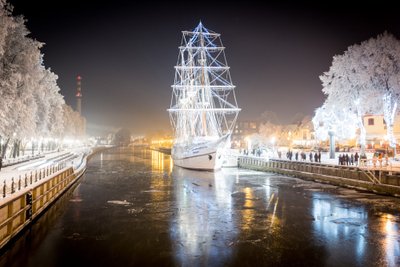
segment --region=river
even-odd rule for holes
[[[191,171],[173,166],[169,155],[141,148],[125,149],[114,149],[97,155],[90,161],[86,172],[77,185],[62,197],[13,242],[1,251],[0,265],[9,267],[30,266],[50,267],[59,266],[396,266],[400,265],[400,199],[388,197],[306,181],[273,173],[267,173],[238,169],[223,169],[215,173]]]

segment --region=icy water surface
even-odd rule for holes
[[[216,173],[191,171],[171,166],[170,157],[153,151],[138,149],[116,149],[97,156],[89,163],[88,169],[78,185],[67,193],[18,239],[0,253],[0,266],[38,266],[42,267],[65,266],[400,266],[399,199],[386,197],[304,181],[271,173],[265,173],[236,169],[224,169]]]

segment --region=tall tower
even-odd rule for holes
[[[77,79],[77,90],[76,95],[77,101],[76,110],[81,116],[81,101],[82,97],[81,88],[81,79],[82,79],[80,75],[78,75],[76,79]]]

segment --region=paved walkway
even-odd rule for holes
[[[374,165],[374,163],[372,159],[372,154],[367,154],[367,160],[364,162],[359,162],[362,163],[358,166],[354,164],[355,165],[347,165],[357,167],[374,170],[382,170],[387,171],[400,172],[400,161],[394,160],[393,158],[389,158],[387,165],[385,159],[382,160],[382,164],[380,164],[378,160]],[[325,152],[324,152],[322,153],[321,154],[321,164],[339,165],[338,162],[338,156],[344,152],[338,153],[336,153],[335,159],[330,159],[329,157],[329,153]],[[287,160],[287,156],[282,153],[281,159],[277,156],[271,157],[271,159],[276,159]],[[307,157],[305,161],[303,162],[310,162],[309,157],[309,153],[306,153]],[[292,161],[295,161],[295,155],[292,156]],[[351,153],[346,153],[350,156]],[[260,157],[255,157],[258,158],[263,158],[262,156]],[[313,161],[314,163],[314,157],[313,159],[312,163]],[[250,156],[254,156],[252,155],[247,155]],[[341,165],[344,166],[348,166],[346,165]],[[301,161],[303,160],[299,160],[297,161]]]
[[[4,195],[8,195],[13,192],[18,191],[18,188],[22,188],[33,183],[38,180],[47,177],[60,168],[66,168],[72,166],[75,168],[79,167],[82,162],[83,158],[88,152],[90,148],[74,148],[76,149],[71,149],[47,153],[43,155],[43,157],[9,166],[2,168],[0,172],[0,198],[4,197]]]

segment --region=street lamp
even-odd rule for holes
[[[245,137],[245,140],[247,144],[247,150],[248,152],[251,151],[251,147],[252,143],[251,145],[251,140],[250,136],[246,136],[248,137]]]
[[[270,141],[272,145],[273,154],[275,151],[275,144],[276,140],[275,136],[272,136],[270,139]]]
[[[31,138],[31,144],[32,150],[31,153],[33,157],[34,154],[34,140],[35,139]]]

